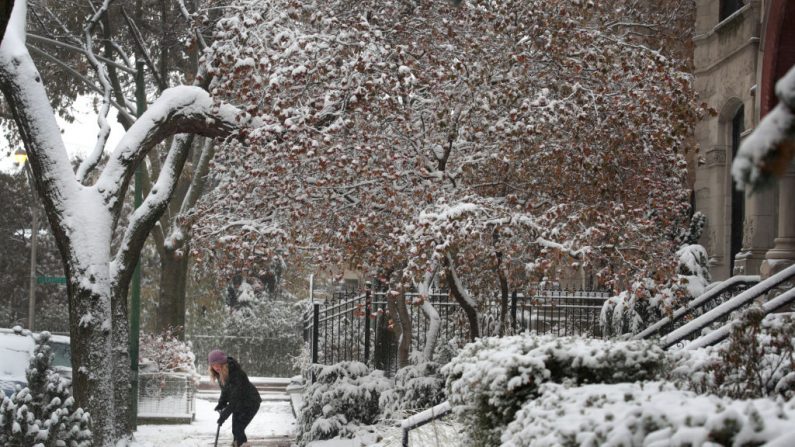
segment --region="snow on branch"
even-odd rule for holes
[[[130,128],[118,144],[96,184],[108,204],[113,205],[121,191],[124,180],[132,176],[132,167],[155,145],[169,136],[181,133],[192,133],[208,137],[219,137],[226,136],[241,125],[239,118],[240,110],[228,104],[215,104],[209,94],[199,87],[187,86],[179,86],[166,90]]]
[[[85,42],[84,43],[84,51],[87,59],[97,73],[97,77],[102,88],[102,100],[100,109],[97,115],[97,123],[99,127],[99,131],[94,148],[83,161],[80,165],[77,171],[77,181],[84,184],[87,174],[99,163],[110,133],[110,125],[107,119],[108,114],[110,110],[110,105],[112,89],[106,66],[97,59],[93,51],[93,45],[92,32],[103,15],[106,14],[109,6],[110,0],[105,0],[100,8],[88,22],[84,29]]]
[[[12,11],[7,23],[0,47],[0,53],[13,55],[25,52],[26,34],[26,22],[27,2],[23,0],[18,0],[14,2]]]
[[[757,127],[742,143],[732,167],[732,173],[739,189],[754,188],[763,184],[769,180],[771,175],[778,176],[782,175],[788,167],[795,151],[795,68],[793,68],[776,84],[776,93],[780,102],[774,109],[763,118]]]

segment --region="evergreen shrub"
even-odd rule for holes
[[[375,424],[379,420],[381,413],[379,405],[381,394],[392,386],[390,380],[385,378],[382,371],[370,371],[365,364],[358,362],[342,362],[332,365],[313,365],[311,372],[315,378],[315,382],[308,385],[303,393],[304,405],[298,419],[300,432],[299,444],[303,446],[312,441],[331,439],[336,437],[353,438],[362,426]]]
[[[37,335],[37,344],[26,373],[28,386],[21,389],[9,397],[3,396],[0,405],[0,445],[7,447],[91,447],[90,417],[88,413],[76,407],[74,399],[71,395],[71,382],[61,376],[52,368],[53,354],[48,342],[50,337],[50,332],[43,332]]]
[[[434,362],[425,362],[414,365],[409,365],[397,371],[394,378],[394,387],[382,393],[380,400],[380,405],[386,418],[401,419],[412,413],[418,412],[434,406],[444,401],[446,397],[445,388],[445,378],[441,372],[441,366]]]

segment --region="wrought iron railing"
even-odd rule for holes
[[[528,296],[514,294],[512,298],[511,310],[514,333],[526,331],[534,331],[540,334],[551,334],[563,336],[585,335],[595,337],[602,337],[602,332],[599,322],[599,317],[604,303],[609,296],[608,292],[592,291],[578,291],[574,292],[549,290],[540,290],[532,295]]]
[[[709,288],[702,294],[691,301],[684,307],[677,310],[670,316],[664,317],[631,338],[633,339],[645,339],[656,335],[660,336],[665,335],[684,325],[698,316],[707,312],[759,282],[761,277],[750,275],[738,275],[721,282]]]
[[[708,333],[703,336],[696,339],[684,346],[687,350],[700,348],[717,344],[729,336],[734,321],[730,321],[719,328]],[[769,301],[762,304],[761,307],[765,315],[779,311],[792,304],[795,300],[795,287],[790,289],[776,296]]]
[[[772,292],[778,292],[786,298],[769,297],[763,305],[767,312],[774,312],[789,303],[795,277],[795,264],[751,287],[683,325],[664,336],[659,341],[664,348],[669,348],[676,345],[684,348],[688,341],[702,336],[701,331],[713,325],[719,333],[713,336],[707,335],[698,345],[706,345],[720,341],[728,334],[728,323],[736,312],[740,311],[761,300]]]
[[[337,293],[330,301],[315,304],[303,320],[304,338],[311,351],[311,361],[315,364],[332,364],[338,362],[355,360],[390,373],[397,371],[398,339],[395,329],[396,319],[388,315],[388,304],[383,292],[368,291],[359,294]],[[531,331],[561,335],[575,335],[602,336],[598,320],[602,306],[609,294],[605,292],[579,291],[539,290],[529,295],[513,293],[507,307],[509,314],[502,318],[502,305],[497,299],[482,303],[479,322],[482,335],[498,335],[501,320],[505,324],[504,333]],[[469,323],[460,305],[445,292],[434,292],[427,297],[440,316],[439,346],[455,339],[466,340],[469,335]],[[409,305],[408,310],[412,325],[412,350],[421,351],[425,345],[429,323],[419,306]],[[415,293],[409,293],[405,295],[407,303],[417,302],[419,296]]]

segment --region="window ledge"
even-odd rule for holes
[[[707,39],[720,32],[724,28],[728,27],[732,23],[738,20],[738,18],[744,15],[747,11],[751,10],[753,3],[749,2],[736,11],[726,18],[718,23],[710,30],[702,34],[695,35],[693,38],[694,41],[699,41]]]

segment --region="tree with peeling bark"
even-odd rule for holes
[[[70,308],[69,317],[72,342],[73,386],[76,403],[91,414],[95,445],[105,447],[131,436],[129,405],[130,373],[128,350],[127,290],[140,252],[148,235],[168,205],[188,154],[186,145],[172,145],[151,190],[140,207],[129,216],[118,245],[114,244],[112,235],[119,223],[125,193],[136,168],[153,147],[168,138],[180,134],[193,134],[211,138],[222,138],[235,134],[250,117],[231,105],[215,102],[206,91],[198,87],[182,86],[166,89],[131,125],[103,165],[100,160],[108,133],[101,132],[96,145],[98,149],[73,171],[40,75],[25,45],[27,4],[18,0],[14,4],[0,48],[0,86],[26,148],[37,191],[44,206],[59,249],[66,274]],[[108,7],[109,1],[105,1],[92,17],[87,28],[86,53],[103,81],[105,92],[102,110],[106,112],[110,96],[110,89],[103,65],[93,55],[90,37],[92,24],[96,25]]]

